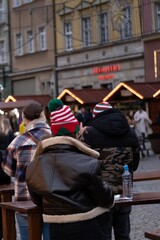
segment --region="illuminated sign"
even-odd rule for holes
[[[94,74],[98,75],[98,80],[105,80],[112,79],[114,78],[114,74],[112,73],[119,71],[120,69],[120,65],[118,64],[114,64],[116,65],[111,65],[99,67],[95,67],[92,69]]]

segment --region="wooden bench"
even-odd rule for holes
[[[145,237],[152,240],[160,240],[160,230],[155,230],[157,231],[145,232],[144,235]]]
[[[7,202],[12,201],[12,197],[14,194],[14,183],[9,183],[11,184],[0,185],[0,202]]]
[[[156,180],[160,180],[160,170],[152,170],[152,171],[136,172],[134,172],[133,176],[133,180],[134,182],[141,181],[145,181]]]
[[[133,195],[133,199],[129,200],[131,199],[123,199],[122,195],[121,198],[117,200],[115,200],[115,204],[118,205],[124,206],[131,205],[138,205],[151,204],[155,204],[160,203],[160,192],[144,192],[140,193],[134,193]]]
[[[0,203],[0,205],[2,209],[2,214],[3,234],[3,240],[16,240],[16,236],[15,217],[15,212],[17,211],[23,214],[27,214],[28,218],[28,240],[41,240],[41,225],[42,221],[41,208],[37,207],[32,201],[20,201],[18,202],[8,202]]]

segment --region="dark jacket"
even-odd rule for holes
[[[113,195],[110,187],[104,183],[102,183],[100,172],[100,166],[99,161],[95,158],[99,156],[99,153],[89,148],[74,138],[65,136],[61,137],[52,137],[42,141],[38,147],[33,161],[28,165],[26,173],[26,179],[31,196],[32,199],[35,204],[43,206],[43,211],[44,213],[43,218],[45,222],[53,222],[60,223],[81,221],[93,218],[100,215],[113,205]]]
[[[122,180],[123,166],[128,163],[131,173],[137,169],[139,162],[139,145],[137,137],[133,129],[130,128],[127,121],[125,116],[122,112],[117,109],[110,109],[100,113],[94,118],[89,127],[84,131],[83,136],[81,136],[81,140],[87,144],[92,148],[100,152],[100,157],[102,169],[102,176],[104,180],[111,184],[114,193],[122,193]]]
[[[4,172],[1,166],[1,163],[6,159],[7,151],[8,150],[6,150],[11,141],[15,138],[15,136],[13,132],[14,131],[9,130],[7,134],[1,132],[0,135],[0,184],[9,184],[11,182],[11,178]]]

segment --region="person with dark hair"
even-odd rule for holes
[[[26,173],[26,179],[31,196],[34,203],[43,208],[43,221],[49,223],[50,223],[50,240],[58,240],[62,239],[69,240],[106,240],[103,230],[106,220],[106,212],[113,206],[114,198],[110,186],[103,182],[102,183],[99,160],[95,159],[99,156],[99,153],[89,148],[75,138],[79,130],[79,125],[78,121],[73,114],[69,106],[64,105],[62,101],[57,99],[52,99],[49,104],[51,127],[53,136],[43,140],[38,145],[33,161],[29,163]],[[33,174],[36,170],[36,176]]]
[[[92,115],[91,110],[90,108],[83,105],[82,105],[79,111],[78,110],[78,114],[77,112],[75,116],[76,117],[80,125],[82,123],[83,126],[87,125],[90,121],[92,119]]]
[[[27,186],[25,176],[26,178],[26,168],[28,164],[31,160],[36,148],[38,141],[43,137],[50,135],[51,131],[49,126],[46,122],[46,118],[43,109],[40,105],[36,103],[32,103],[25,107],[22,112],[22,116],[24,124],[26,128],[26,132],[17,136],[10,144],[7,149],[7,156],[2,163],[2,167],[5,173],[9,176],[15,177],[15,182],[14,186],[15,194],[14,196],[16,201],[21,201],[30,200],[30,195]],[[27,219],[27,215],[22,215],[17,212],[16,215],[17,223],[18,223],[21,240],[28,240],[28,232]],[[47,229],[43,232],[47,235],[48,234]],[[48,226],[43,225],[45,229]],[[45,240],[49,237],[45,236]]]
[[[133,129],[129,127],[129,125],[125,116],[120,110],[112,108],[111,104],[107,102],[101,102],[96,104],[93,110],[93,119],[89,126],[81,129],[79,139],[85,143],[93,149],[95,149],[100,153],[99,160],[101,162],[102,174],[102,179],[110,184],[115,195],[118,194],[122,194],[122,182],[123,166],[127,164],[131,173],[137,169],[139,162],[139,145],[137,137]],[[108,214],[107,219],[106,236],[106,240],[112,240],[112,226],[114,230],[115,240],[130,240],[130,220],[129,218],[131,210],[131,206],[114,206]]]
[[[11,126],[9,119],[3,116],[1,116],[0,119],[0,184],[9,184],[11,182],[11,178],[4,172],[1,166],[3,159],[5,159],[6,155],[6,150],[8,146],[10,143],[14,138],[15,137],[13,132]],[[0,211],[0,239],[4,238],[3,237],[2,230],[2,217],[1,208]]]

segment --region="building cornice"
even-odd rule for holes
[[[109,42],[105,44],[102,44],[100,42],[98,46],[98,44],[92,46],[80,48],[81,49],[75,49],[71,51],[58,52],[56,55],[56,57],[60,57],[73,55],[78,53],[82,53],[86,52],[93,51],[101,49],[105,48],[104,49],[116,46],[119,46],[129,44],[127,45],[137,42],[142,42],[143,45],[143,41],[141,37],[136,37],[138,38],[123,40],[123,41],[121,40],[113,42]]]
[[[22,71],[13,72],[7,75],[10,77],[21,76],[21,75],[32,74],[40,72],[48,71],[52,70],[53,71],[55,67],[54,66],[54,65],[47,67],[43,67],[35,69],[31,69]]]
[[[114,57],[109,59],[108,58],[100,60],[97,61],[97,60],[89,62],[83,63],[80,64],[80,63],[70,65],[69,67],[69,65],[58,67],[54,70],[58,71],[67,70],[78,68],[76,69],[80,68],[89,67],[102,64],[104,65],[105,64],[110,64],[117,61],[120,62],[124,61],[125,60],[131,60],[137,58],[142,58],[144,57],[144,53],[142,52],[140,53],[127,55],[125,56]]]

